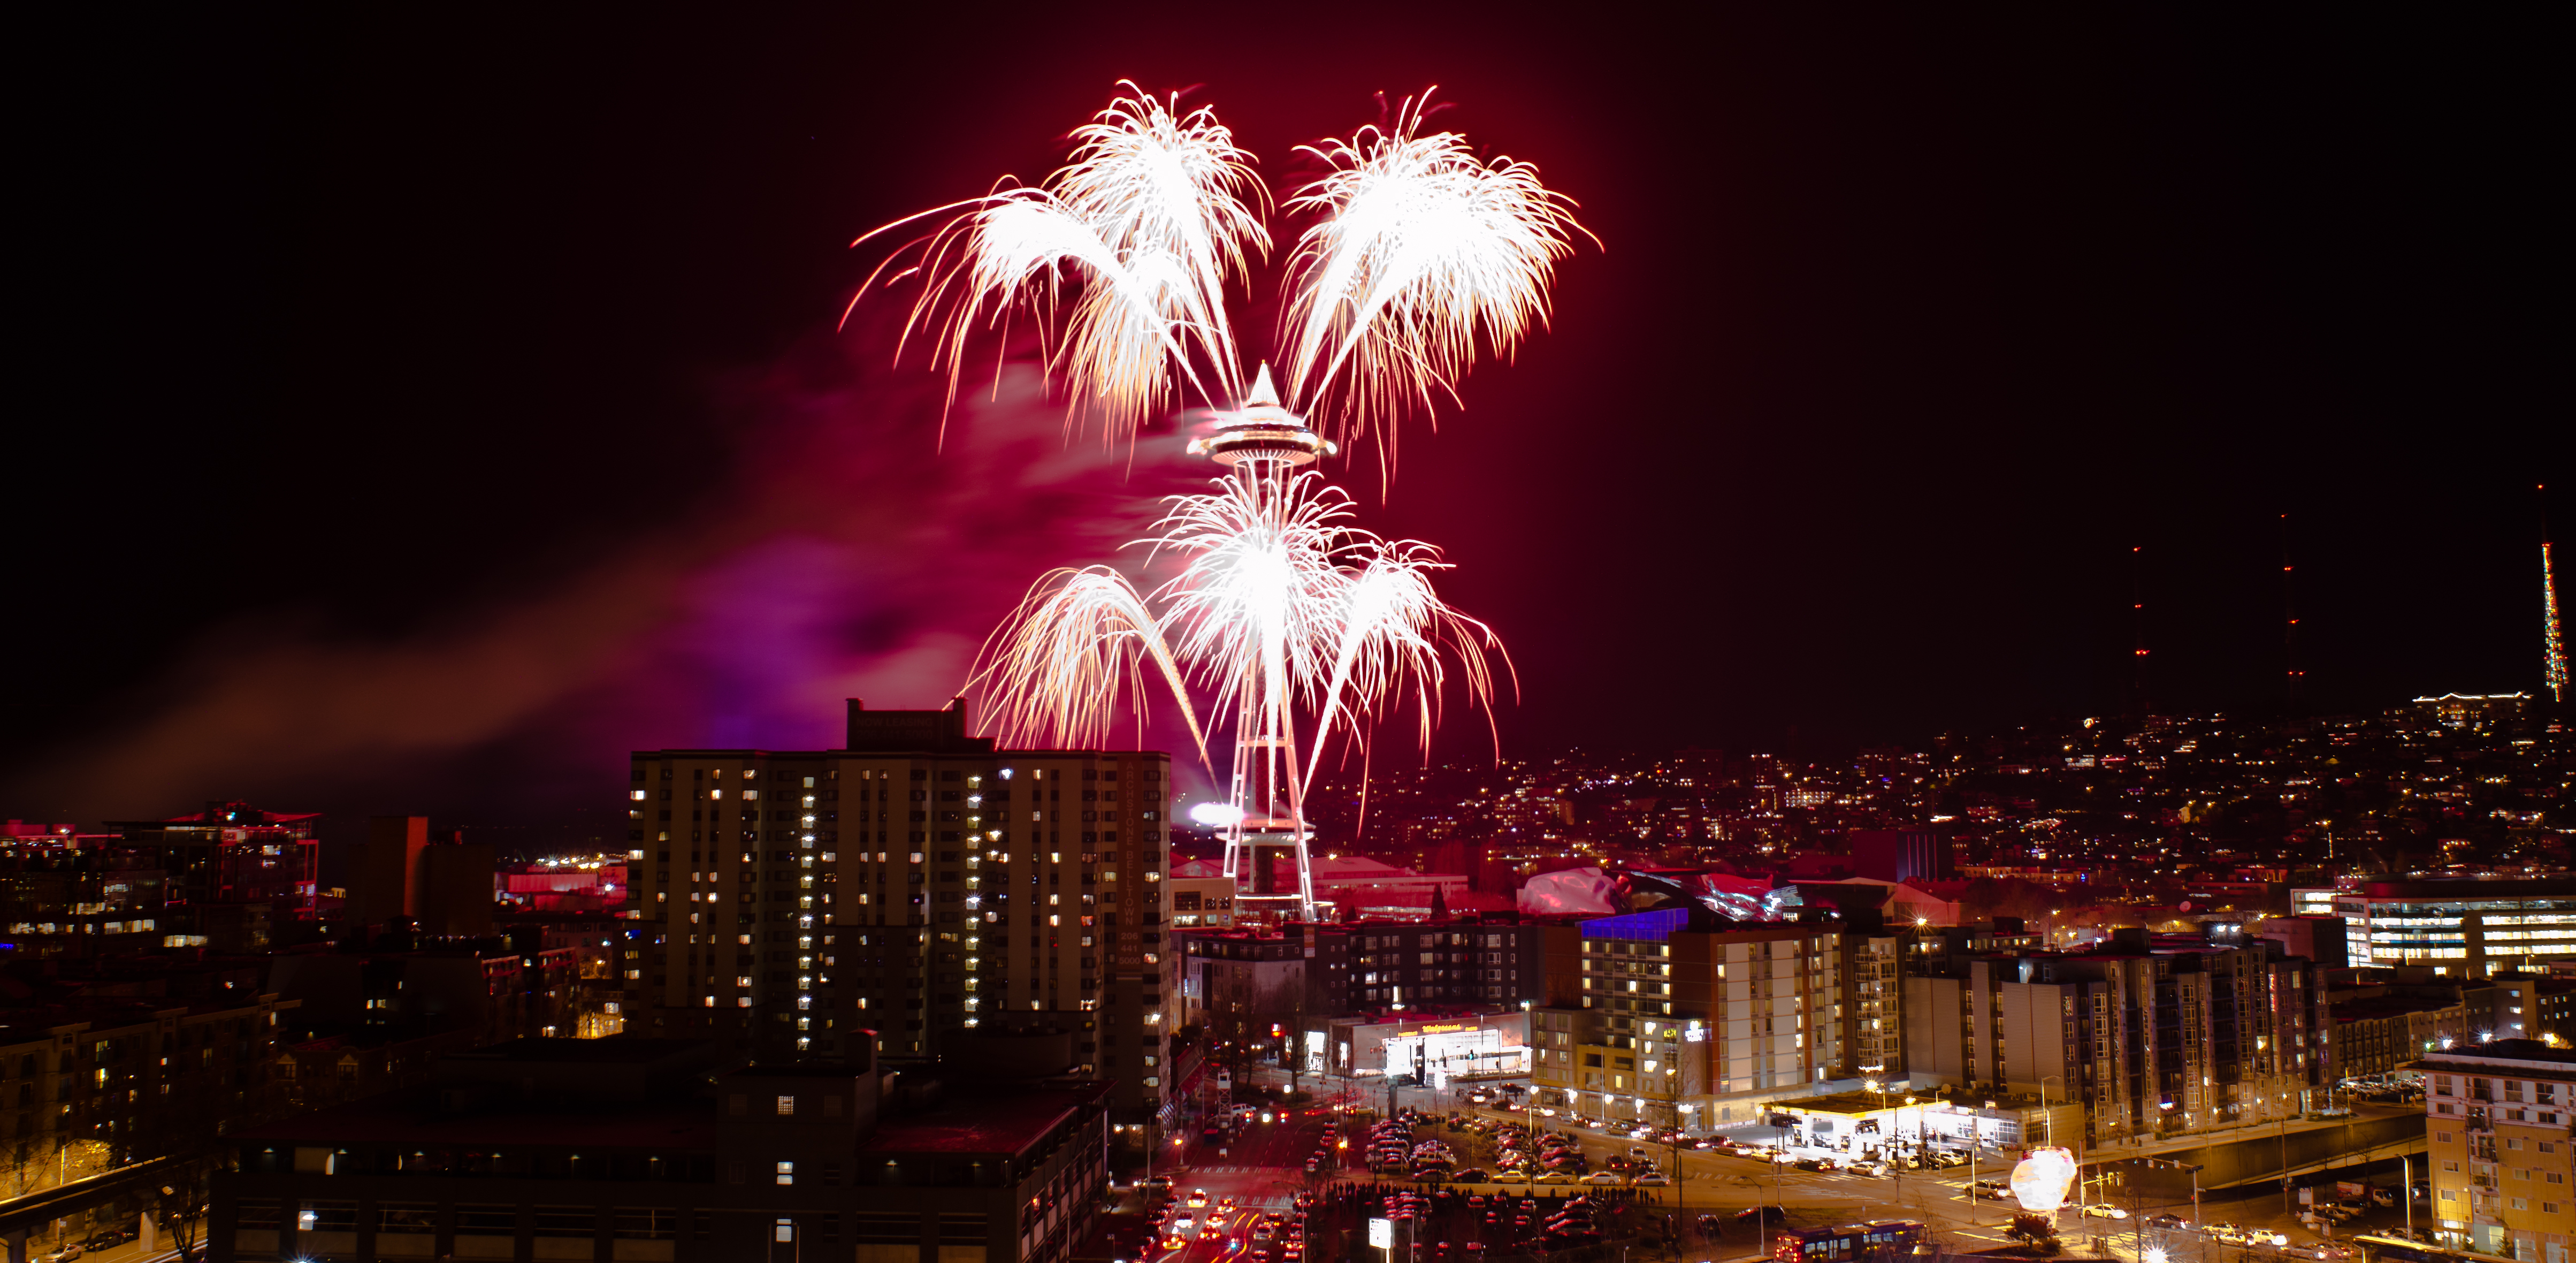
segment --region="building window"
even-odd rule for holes
[[[777,1185],[793,1185],[795,1165],[792,1161],[778,1161],[775,1165],[776,1172],[775,1181]]]
[[[796,1098],[791,1095],[776,1096],[775,1113],[780,1116],[791,1116],[795,1114]]]

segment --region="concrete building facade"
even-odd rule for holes
[[[625,956],[627,1030],[650,1036],[725,1039],[761,1057],[842,1057],[851,1031],[877,1031],[890,1061],[938,1058],[946,1033],[972,1029],[995,1013],[1055,1015],[1083,1032],[1075,1072],[1114,1080],[1121,1123],[1163,1122],[1170,1109],[1164,879],[1168,869],[1169,758],[1161,752],[1002,750],[967,734],[963,700],[942,711],[870,711],[852,700],[845,748],[825,751],[661,750],[633,754],[628,862],[636,926]]]

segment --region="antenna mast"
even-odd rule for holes
[[[2282,582],[2284,617],[2285,702],[2289,711],[2295,715],[2299,686],[2305,674],[2300,665],[2297,640],[2298,617],[2296,611],[2288,516],[2284,512],[2279,517],[2282,543]]]
[[[2544,648],[2545,682],[2554,704],[2564,705],[2569,684],[2569,667],[2561,630],[2561,622],[2556,601],[2551,553],[2551,544],[2546,515],[2545,483],[2535,487],[2541,495],[2541,555],[2543,576]]]
[[[2142,546],[2132,546],[2134,662],[2133,700],[2137,714],[2143,718],[2152,712],[2148,686],[2147,663],[2149,653],[2144,632],[2143,575]]]

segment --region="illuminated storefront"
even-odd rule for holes
[[[1334,1021],[1319,1029],[1306,1032],[1300,1049],[1309,1072],[1361,1077],[1392,1075],[1432,1087],[1445,1087],[1456,1081],[1523,1075],[1529,1071],[1527,1012],[1515,1010],[1477,1015],[1451,1016],[1405,1021]]]

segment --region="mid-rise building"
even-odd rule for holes
[[[1699,1127],[1752,1118],[1763,1101],[1805,1092],[1850,1068],[1844,1021],[1843,929],[1838,923],[1722,924],[1699,913],[1705,928],[1695,929],[1690,909],[1666,909],[1580,922],[1575,1002],[1537,1007],[1532,1017],[1533,1086],[1541,1103],[1599,1117]]]
[[[625,962],[628,1030],[655,1037],[728,1039],[764,1058],[843,1057],[851,1031],[878,1031],[890,1060],[938,1059],[951,1033],[972,1029],[996,1013],[1062,1015],[1063,1024],[1084,1030],[1075,1070],[1115,1080],[1121,1123],[1157,1122],[1169,1109],[1164,880],[1168,869],[1169,757],[1158,752],[1003,750],[967,733],[963,700],[942,711],[870,711],[852,700],[844,748],[818,751],[642,750],[631,758],[629,861],[635,923]]]
[[[245,987],[236,998],[196,1000],[169,994],[18,1004],[0,1010],[0,1147],[0,1166],[18,1194],[46,1186],[64,1172],[83,1174],[195,1145],[227,1128],[266,1116],[277,1106],[272,1061],[278,1051],[279,1015],[295,1003]],[[86,1158],[92,1171],[78,1172]]]
[[[359,1100],[239,1131],[229,1167],[216,1177],[207,1256],[217,1263],[329,1258],[593,1259],[651,1261],[972,1259],[989,1263],[1060,1263],[1088,1233],[1107,1187],[1107,1084],[1023,1075],[992,1064],[935,1079],[887,1073],[857,1031],[843,1037],[850,1058],[725,1068],[733,1056],[722,1043],[638,1038],[527,1041],[440,1060],[432,1091]],[[1049,1064],[1070,1048],[1017,1049]],[[692,1090],[712,1074],[712,1091]]]
[[[2149,939],[2142,931],[2124,930],[2107,951],[1991,954],[1960,959],[1950,973],[1905,978],[1906,1067],[1918,1078],[2037,1094],[2048,1086],[2088,1107],[2088,1146],[2136,1136],[2166,1136],[2278,1119],[2323,1106],[2323,1089],[2337,1079],[2324,974],[2308,961],[2278,955],[2275,945],[2222,946],[2195,939]]]
[[[155,858],[164,878],[159,932],[192,936],[219,951],[256,951],[289,934],[289,925],[318,918],[319,813],[272,813],[242,801],[210,803],[203,811],[164,820],[108,822],[106,827],[124,834],[125,844]]]
[[[2537,1040],[2517,1039],[2454,1046],[2412,1063],[2425,1077],[2428,1153],[2436,1231],[2442,1244],[2487,1255],[2564,1263],[2576,1228],[2576,1139],[2569,1124],[2576,1121],[2576,1051],[2554,1048]]]
[[[2333,912],[2346,922],[2348,964],[2357,967],[2425,964],[2444,977],[2477,979],[2502,971],[2522,969],[2545,972],[2550,959],[2576,958],[2576,877],[2451,877],[2416,879],[2352,878],[2338,885]]]

